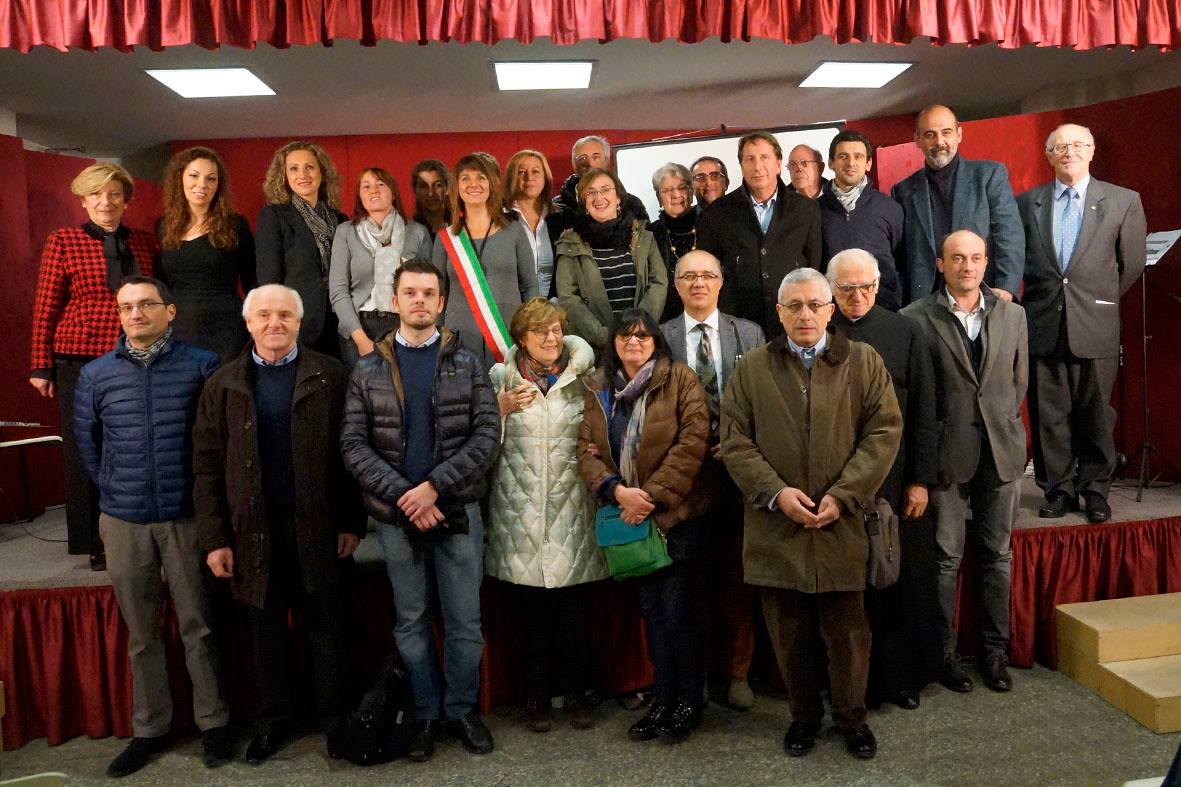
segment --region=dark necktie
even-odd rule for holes
[[[711,427],[716,428],[718,422],[719,406],[719,391],[717,370],[714,361],[711,342],[708,327],[705,323],[700,323],[692,329],[699,333],[699,342],[694,364],[695,370],[706,392],[711,416]]]
[[[810,348],[801,348],[800,354],[801,360],[807,372],[810,374],[816,354],[816,350],[815,346]]]

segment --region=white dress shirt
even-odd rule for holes
[[[982,289],[979,293],[979,299],[975,308],[970,312],[960,307],[950,292],[944,288],[950,301],[952,314],[957,318],[963,327],[970,341],[975,341],[979,335],[983,325],[985,310],[985,304]]]
[[[695,327],[700,324],[706,324],[710,342],[710,347],[717,377],[719,390],[724,389],[724,383],[721,364],[722,356],[719,327],[719,312],[716,308],[705,320],[699,321],[692,317],[686,311],[683,315],[686,337],[686,358],[690,367],[696,369],[696,362],[700,341],[700,333]]]

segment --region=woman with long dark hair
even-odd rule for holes
[[[653,316],[643,309],[624,310],[609,336],[601,371],[589,381],[578,445],[579,469],[588,488],[601,506],[616,505],[623,523],[640,527],[649,521],[664,535],[672,564],[649,575],[627,580],[635,586],[647,628],[649,653],[656,670],[656,691],[647,714],[631,726],[627,735],[634,740],[651,740],[658,736],[674,742],[683,741],[700,722],[704,703],[693,595],[693,563],[702,553],[709,500],[696,480],[709,446],[710,418],[706,394],[695,372],[684,364],[672,362],[670,349]]]
[[[389,172],[379,167],[369,167],[358,175],[355,208],[350,222],[339,225],[334,237],[329,278],[329,296],[339,323],[339,339],[342,358],[350,369],[359,358],[373,352],[375,341],[398,326],[397,315],[393,313],[393,277],[402,262],[411,259],[430,260],[432,246],[429,229],[418,222],[406,221],[397,182]]]
[[[434,244],[432,262],[444,275],[448,289],[443,323],[458,335],[464,346],[482,355],[485,370],[503,360],[512,342],[507,329],[509,320],[522,303],[539,294],[533,252],[525,231],[515,217],[504,210],[500,168],[495,159],[487,153],[474,152],[463,157],[454,166],[450,193],[452,222],[439,233]]]
[[[242,296],[257,285],[254,241],[246,220],[233,210],[229,179],[223,163],[215,151],[204,147],[191,147],[173,156],[164,172],[164,211],[155,228],[162,249],[159,276],[171,289],[178,311],[171,327],[175,338],[218,353],[223,363],[242,352],[248,337],[241,315]]]
[[[256,252],[258,284],[279,283],[295,289],[300,294],[305,310],[300,329],[300,340],[329,355],[339,358],[340,348],[337,339],[337,320],[329,302],[328,287],[332,243],[337,227],[348,219],[339,209],[339,176],[330,158],[322,148],[312,143],[296,140],[276,150],[266,175],[264,190],[268,203],[259,214],[256,230]]]

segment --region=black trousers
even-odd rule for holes
[[[693,579],[695,568],[693,560],[677,559],[670,540],[670,550],[674,558],[673,564],[650,575],[632,580],[636,584],[639,603],[646,625],[649,654],[656,671],[656,701],[668,705],[683,703],[697,706],[702,703],[702,681]]]
[[[349,700],[345,692],[340,624],[342,607],[338,587],[333,587],[310,594],[304,587],[292,539],[273,536],[268,589],[264,608],[248,607],[248,615],[253,641],[255,666],[259,697],[255,720],[259,730],[290,721],[294,715],[288,617],[291,610],[302,610],[313,676],[316,713],[326,725],[349,711]],[[272,528],[275,535],[281,528]]]
[[[528,697],[547,706],[552,696],[580,694],[589,686],[590,648],[589,612],[585,585],[557,588],[513,585],[514,602],[522,616],[525,652],[524,668]]]
[[[99,491],[86,470],[79,453],[74,424],[74,404],[77,385],[81,368],[93,358],[69,356],[55,359],[55,393],[59,409],[63,452],[68,544],[68,554],[89,554],[102,551],[98,525],[99,513]]]

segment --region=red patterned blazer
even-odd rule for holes
[[[35,298],[32,324],[31,367],[33,371],[52,370],[56,354],[96,357],[112,350],[121,330],[115,294],[107,285],[107,265],[101,241],[91,238],[80,226],[55,230],[49,237],[43,250]],[[149,232],[131,230],[127,242],[143,275],[151,275],[159,254],[157,239]]]

